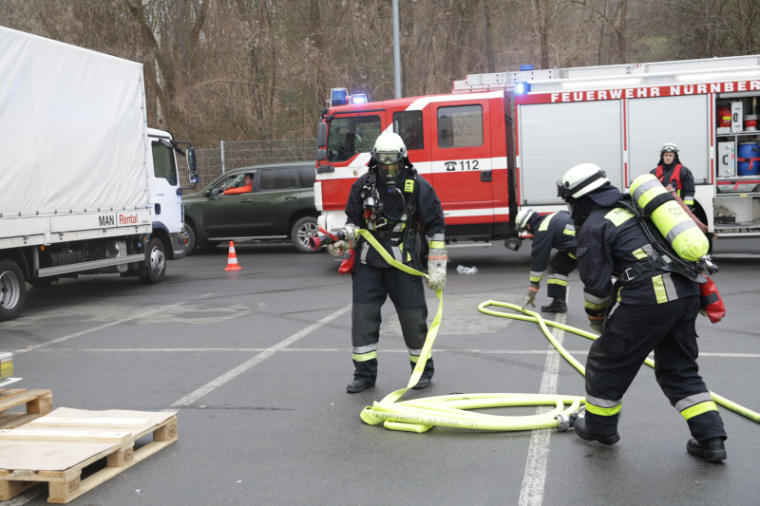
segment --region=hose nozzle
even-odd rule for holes
[[[709,275],[713,275],[719,271],[719,267],[711,261],[710,255],[705,255],[701,260],[705,270],[707,270]]]
[[[319,226],[317,234],[309,237],[309,245],[312,250],[316,250],[323,246],[326,246],[337,242],[346,238],[345,234],[341,231],[334,234],[327,231],[323,228]]]

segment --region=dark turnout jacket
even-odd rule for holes
[[[346,206],[347,222],[356,227],[372,231],[375,237],[396,260],[406,263],[410,260],[401,258],[403,224],[380,218],[373,224],[364,218],[364,199],[361,195],[361,189],[369,175],[368,173],[361,176],[352,186]],[[416,214],[408,221],[413,224],[418,223],[417,216],[421,217],[424,228],[423,233],[432,247],[442,249],[445,244],[445,220],[441,204],[434,189],[424,177],[418,174],[416,178],[417,194]],[[390,194],[383,178],[378,175],[377,186],[381,201],[391,217],[399,216],[406,208],[406,204],[412,197],[412,193],[406,191],[406,181],[411,178],[409,170],[404,168],[396,180],[397,186],[403,193],[403,203],[398,195]],[[388,263],[368,244],[364,242],[360,254],[362,263],[378,267],[389,267]],[[418,239],[417,250],[421,250],[421,240]]]
[[[611,276],[617,277],[638,261],[652,255],[653,249],[641,225],[630,210],[617,207],[596,207],[582,226],[577,236],[578,242],[576,253],[579,263],[579,273],[584,285],[584,305],[588,316],[598,317],[603,315],[610,303],[611,296],[615,296],[620,304],[633,305],[650,305],[664,303],[685,297],[699,294],[698,284],[677,273],[664,273],[643,281],[635,286],[621,288],[618,294],[612,294]]]
[[[551,252],[554,248],[565,251],[573,258],[576,246],[576,231],[569,213],[565,210],[555,213],[543,216],[536,214],[532,216],[529,222],[533,235],[531,256],[532,260],[530,277],[531,281],[537,283],[541,281],[548,266]]]

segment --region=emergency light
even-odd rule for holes
[[[522,95],[527,94],[530,90],[530,84],[527,82],[516,82],[514,86],[514,94],[517,95]]]
[[[356,104],[363,104],[368,103],[368,99],[366,94],[355,94],[350,97],[351,101],[351,103]]]
[[[349,103],[349,96],[347,88],[332,88],[331,91],[331,101],[330,99],[331,106],[346,105]]]

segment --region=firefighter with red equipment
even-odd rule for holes
[[[428,312],[421,277],[409,274],[389,265],[375,249],[361,238],[356,239],[355,228],[367,229],[394,259],[423,272],[423,232],[427,239],[428,259],[428,287],[435,291],[444,289],[446,279],[445,220],[441,204],[432,186],[422,177],[418,177],[416,170],[408,160],[406,147],[401,137],[390,131],[379,136],[373,149],[368,172],[352,185],[345,211],[348,218],[341,235],[352,239],[339,241],[327,247],[332,256],[340,256],[344,250],[356,248],[360,258],[352,275],[353,288],[352,333],[354,380],[346,387],[349,393],[361,392],[375,384],[378,364],[377,356],[382,306],[389,295],[395,306],[413,370],[419,358],[428,332],[427,319]],[[429,356],[422,376],[414,388],[419,389],[429,386],[434,372],[433,360]]]
[[[655,373],[659,385],[674,407],[686,420],[693,438],[687,442],[687,453],[716,463],[727,458],[724,442],[726,435],[721,417],[704,382],[698,372],[698,349],[695,323],[701,304],[698,275],[671,268],[676,262],[663,260],[658,237],[647,233],[648,223],[625,205],[628,201],[595,164],[585,163],[572,168],[557,182],[558,194],[568,204],[574,223],[579,230],[577,237],[577,253],[580,277],[584,284],[584,303],[591,327],[602,335],[592,344],[586,363],[586,404],[574,425],[576,433],[584,439],[612,446],[620,440],[617,428],[623,397],[645,359],[654,349],[656,366]],[[652,185],[640,185],[632,198],[637,201]],[[612,275],[619,277],[614,286],[609,283]]]
[[[654,175],[667,187],[669,184],[676,191],[686,205],[693,211],[695,190],[695,185],[693,176],[690,170],[681,164],[678,156],[679,150],[675,143],[667,143],[662,147],[660,160],[657,167],[650,172]]]
[[[519,230],[529,230],[533,235],[531,257],[530,287],[523,304],[523,310],[529,305],[535,306],[535,299],[548,266],[549,270],[547,295],[554,300],[549,305],[540,307],[542,312],[551,313],[567,313],[566,299],[568,278],[569,274],[577,268],[575,228],[568,212],[564,211],[542,216],[530,209],[524,208],[518,214],[516,218],[516,225]],[[551,255],[553,248],[558,250],[555,254]]]

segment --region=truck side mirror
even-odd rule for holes
[[[317,152],[317,160],[321,161],[326,160],[327,156],[327,151],[324,149],[318,149]]]
[[[320,121],[318,125],[318,129],[317,146],[318,148],[322,148],[326,147],[327,143],[327,132],[328,124]]]
[[[185,150],[186,161],[187,163],[188,171],[192,173],[197,173],[197,162],[194,147],[191,146]]]

